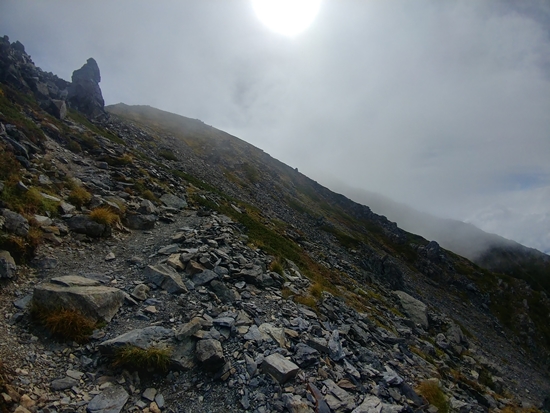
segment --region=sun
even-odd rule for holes
[[[299,34],[309,27],[318,13],[320,6],[321,0],[252,0],[252,4],[258,17],[267,27],[276,32],[290,37]]]

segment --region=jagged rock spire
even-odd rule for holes
[[[104,108],[104,101],[99,84],[101,79],[99,68],[95,59],[89,58],[86,63],[79,69],[74,71],[72,75],[72,82],[69,89],[68,100],[70,106],[93,118],[101,117],[106,115]]]

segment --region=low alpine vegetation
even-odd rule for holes
[[[45,308],[34,303],[31,308],[31,315],[37,322],[45,327],[53,336],[63,340],[67,340],[74,341],[78,343],[83,343],[89,340],[89,338],[98,325],[96,321],[84,315],[76,309],[58,308],[53,309]]]
[[[119,216],[115,213],[108,207],[99,207],[95,209],[90,212],[90,218],[94,221],[101,224],[108,225],[112,225],[119,220]]]
[[[115,353],[113,360],[113,366],[127,368],[132,370],[164,372],[168,369],[170,362],[171,349],[168,347],[151,347],[147,349],[143,349],[135,346],[128,345],[120,348]]]

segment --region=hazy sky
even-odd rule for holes
[[[71,1],[1,0],[0,5],[0,32],[22,42],[37,65],[66,79],[90,57],[96,58],[103,78],[100,85],[107,103],[145,104],[201,120],[244,139],[322,183],[333,179],[383,194],[438,216],[469,220],[480,227],[550,252],[550,2],[546,0],[424,1],[324,0],[316,20],[308,30],[291,39],[268,30],[257,18],[249,0],[142,1],[137,0]]]

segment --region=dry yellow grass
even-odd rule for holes
[[[90,214],[90,218],[96,222],[106,225],[111,225],[119,220],[119,216],[115,213],[109,208],[105,207],[99,207],[93,210],[92,210]]]
[[[70,340],[82,343],[87,341],[97,326],[97,322],[91,318],[87,317],[77,310],[73,309],[65,309],[61,308],[51,309],[41,307],[33,304],[31,311],[33,318],[41,324],[54,336],[63,340]]]
[[[438,408],[439,413],[447,413],[449,410],[449,405],[447,400],[444,394],[437,381],[433,380],[427,380],[420,383],[416,389],[417,393],[424,397],[429,403]]]
[[[87,190],[82,187],[75,187],[71,192],[68,197],[68,201],[72,204],[78,207],[82,207],[82,206],[87,204],[91,200],[92,196]]]

